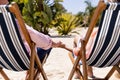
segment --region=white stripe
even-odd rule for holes
[[[9,61],[10,63],[11,61],[11,63],[15,68],[16,69],[18,70],[18,66],[17,68],[16,63],[18,65],[16,61],[12,55],[10,54],[12,54],[11,51],[10,51],[8,46],[5,40],[3,33],[1,29],[1,26],[0,28],[1,32],[0,30],[1,34],[1,47],[4,53]]]
[[[1,63],[2,62],[5,66],[6,68],[12,70],[12,68],[5,62],[7,61],[3,61],[5,60],[0,56]]]
[[[16,49],[19,54],[18,54],[28,69],[29,65],[29,60],[25,54],[26,54],[23,49],[21,45],[16,32],[14,27],[11,27],[14,26],[14,25],[11,18],[10,13],[9,16],[10,20],[9,18],[9,20],[11,24],[10,23],[11,26],[7,27],[10,29],[8,29],[11,34],[12,43],[13,41],[14,43],[15,49]],[[23,55],[20,54],[21,52],[22,54]],[[25,64],[25,62],[26,62],[26,63]]]
[[[111,10],[115,10],[117,7],[117,3],[110,3],[110,5],[108,9]]]
[[[5,12],[7,12],[6,8],[5,10],[6,5],[0,5],[0,13]]]
[[[104,62],[105,59],[109,54],[116,43],[119,37],[120,33],[120,10],[116,21],[115,27],[116,25],[116,31],[114,28],[114,33],[110,42],[108,46],[102,56],[100,57],[103,57],[99,59],[95,66],[99,66],[103,63],[101,62]],[[116,56],[120,55],[120,51],[117,51],[113,57],[111,58],[113,59],[109,61],[108,62],[105,66],[106,66],[112,62],[112,60],[113,60],[117,57]],[[92,64],[92,61],[94,61],[94,58],[96,57],[97,54],[98,56],[97,51],[97,49],[96,52],[97,53],[93,53],[94,56],[90,57],[90,58],[87,62],[89,65],[91,61]],[[116,4],[114,5],[109,8],[110,10],[108,10],[108,13],[111,13],[113,10],[110,9],[114,9],[115,10],[117,6]],[[100,31],[103,31],[101,35],[105,35],[104,31],[102,30]],[[98,46],[98,53],[100,49]],[[109,15],[108,18],[111,18]],[[101,43],[98,44],[101,46]],[[106,24],[107,25],[110,23]],[[106,21],[108,21],[107,19]],[[107,32],[106,30],[105,32]],[[95,56],[94,54],[95,54],[96,54]],[[107,15],[108,15],[108,14],[107,13]],[[105,25],[104,24],[104,26],[105,26]],[[102,28],[103,28],[103,27],[102,26]],[[98,41],[99,41],[99,40],[98,39]],[[103,41],[103,43],[104,43],[104,42]],[[120,60],[120,59],[119,58],[119,60]],[[116,62],[117,62],[117,61],[116,60]],[[115,64],[115,63],[114,62],[114,64]]]
[[[25,55],[21,56],[21,54],[20,54],[20,56],[22,60],[24,58],[23,62],[26,62],[28,66],[27,67],[29,67],[29,63],[28,63],[29,62],[29,59]],[[16,49],[18,50],[18,49],[21,49],[21,46],[18,46],[18,44],[20,44],[17,37],[17,40],[18,42],[17,43],[15,39],[11,41],[16,42],[17,45],[16,45]],[[9,21],[12,21],[9,19],[8,22],[5,23],[9,23],[5,25],[10,26],[8,28],[10,28],[8,30],[11,29],[12,30],[11,28],[12,28],[13,24],[12,25],[10,25],[10,22]],[[7,15],[8,16],[8,14],[6,12],[4,13],[4,18]],[[22,53],[24,53],[24,51],[22,50]],[[7,19],[5,18],[5,22]],[[13,31],[10,31],[13,32]],[[17,63],[16,63],[18,65]],[[10,17],[9,17],[10,18]],[[10,27],[11,26],[11,27]],[[15,36],[14,37],[15,37]],[[11,39],[12,39],[12,38]],[[15,45],[15,44],[14,44]],[[20,52],[21,53],[21,52]]]
[[[3,68],[5,68],[1,65],[0,63],[0,67]]]
[[[97,43],[94,51],[93,54],[87,62],[89,64],[91,64],[93,62],[100,51],[102,47],[105,40],[105,37],[107,33],[109,24],[110,22],[111,17],[112,13],[112,12],[107,10],[105,13],[105,14],[102,26],[101,31],[99,36],[98,41]]]
[[[9,56],[10,51],[9,51],[8,46],[6,46],[7,44],[3,36],[3,33],[2,33],[1,26],[0,26],[0,31],[1,33],[0,34],[1,38],[0,38],[1,40],[0,41],[1,41],[1,47],[4,52],[6,54],[6,56],[10,62],[11,61],[11,56]],[[8,52],[8,53],[7,53]],[[9,57],[8,57],[9,56]],[[10,59],[10,60],[9,59]]]
[[[119,38],[120,34],[120,10],[118,14],[118,15],[115,26],[116,26],[118,31],[116,31],[116,35],[117,33]],[[120,57],[120,46],[119,48],[113,57],[114,60],[118,54]],[[109,61],[109,63],[111,62],[113,61]],[[120,58],[119,59],[120,61]],[[106,65],[107,65],[107,64],[106,63]]]
[[[118,58],[110,65],[116,65],[117,62],[118,64],[118,60],[120,63],[120,53],[119,54]],[[119,49],[118,51],[120,52],[120,48]]]
[[[119,60],[120,62],[120,57],[119,59],[120,55],[120,46],[117,51],[115,51],[117,52],[113,54],[115,54],[109,61],[105,66],[110,65],[110,64],[112,61],[113,63],[111,65],[115,65]],[[119,57],[115,60],[115,59],[118,55]],[[113,61],[114,59],[115,61],[113,62]]]
[[[120,27],[116,26],[117,25],[116,23],[114,30],[111,38],[110,41],[109,45],[108,45],[103,54],[95,65],[95,66],[99,66],[104,62],[107,57],[107,55],[108,57],[110,53],[113,49],[117,42],[119,37],[119,32],[118,34],[119,30],[119,28]],[[117,20],[116,22],[118,22]]]
[[[13,26],[15,26],[10,24],[11,22],[10,18],[9,20],[10,16],[9,15],[8,17],[9,13],[4,13],[3,15],[5,20],[6,26],[7,24],[8,31],[10,35],[11,39],[14,45],[14,41],[12,40],[13,38],[11,34],[10,29],[12,29]],[[18,71],[18,69],[22,70],[22,69],[16,61],[14,58],[14,65],[16,64],[16,68]],[[14,31],[13,29],[12,33]],[[11,57],[15,58],[13,56]]]

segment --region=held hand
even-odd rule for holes
[[[56,48],[54,47],[63,48],[71,52],[74,51],[72,49],[68,47],[63,43],[60,41],[59,42],[53,43],[52,47]]]
[[[57,44],[57,47],[64,48],[65,48],[65,44],[63,44],[60,40]]]
[[[64,48],[65,47],[65,43],[64,45],[61,41],[57,42],[53,42],[52,47],[55,47],[53,48],[57,47]]]
[[[80,48],[76,47],[73,49],[73,53],[77,56],[80,50]]]

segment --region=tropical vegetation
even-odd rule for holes
[[[61,15],[57,16],[53,22],[52,22],[56,28],[59,34],[62,35],[67,35],[73,31],[73,29],[74,29],[78,26],[80,25],[80,21],[78,17],[75,16],[70,13],[62,13]]]
[[[85,12],[79,12],[78,14],[74,15],[71,13],[67,13],[67,11],[61,3],[64,1],[62,0],[11,0],[9,1],[13,1],[17,2],[20,8],[23,18],[28,25],[31,26],[38,31],[49,35],[49,29],[52,28],[56,28],[57,32],[58,30],[59,35],[69,35],[72,31],[73,33],[73,29],[75,29],[77,27],[83,27],[88,26],[91,17],[95,8],[96,7],[93,7],[90,1],[86,0],[85,2],[87,5]]]

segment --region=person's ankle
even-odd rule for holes
[[[88,73],[88,77],[92,78],[93,77],[94,77],[93,73]]]
[[[97,78],[92,74],[88,74],[88,78],[92,79],[95,78]]]
[[[82,77],[77,73],[75,73],[75,77],[74,78],[76,79],[80,79]]]

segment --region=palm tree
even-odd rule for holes
[[[79,12],[76,14],[76,18],[77,16],[80,22],[79,25],[80,23],[80,27],[84,27],[86,25],[85,18],[85,13],[83,12]]]
[[[52,1],[48,0],[11,0],[9,1],[14,1],[18,3],[21,11],[24,19],[26,23],[30,26],[31,26],[38,31],[44,33],[44,34],[48,34],[49,32],[49,28],[53,27],[55,26],[51,25],[51,22],[56,16],[64,11],[65,11],[64,7],[59,2],[63,1],[61,0],[54,0],[53,3],[49,3]],[[22,3],[22,7],[21,5]]]
[[[85,14],[84,12],[85,16],[85,20],[87,27],[90,22],[92,16],[96,7],[93,7],[90,1],[88,0],[87,0],[84,2],[88,5],[87,6],[85,10]]]
[[[54,26],[56,27],[59,34],[62,35],[69,35],[72,31],[74,29],[78,26],[79,26],[79,19],[75,16],[70,13],[62,13],[61,15],[57,16],[56,20],[53,21]]]
[[[76,16],[79,18],[80,22],[80,26],[83,27],[87,27],[89,24],[93,13],[95,9],[95,6],[94,8],[89,0],[87,0],[84,2],[88,5],[87,6],[85,10],[85,12],[78,12]]]

